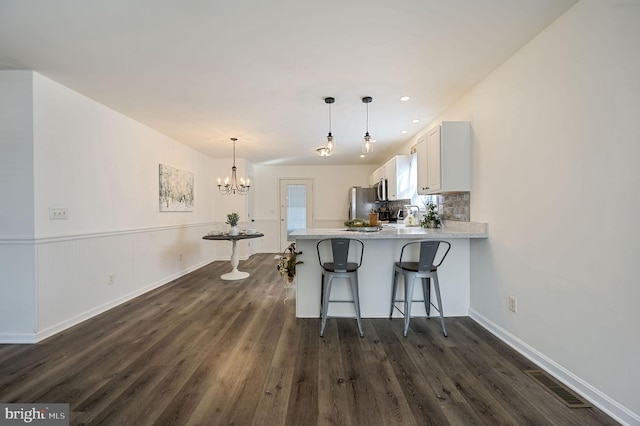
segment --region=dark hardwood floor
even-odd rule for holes
[[[295,319],[295,302],[292,291],[284,289],[273,255],[261,254],[241,263],[241,269],[253,273],[249,279],[228,282],[218,277],[229,269],[229,262],[216,262],[35,345],[0,345],[0,402],[70,403],[71,424],[142,425],[496,425],[610,425],[618,424],[596,408],[568,409],[521,371],[537,368],[468,318],[446,318],[449,338],[442,336],[439,320],[412,319],[408,338],[402,338],[402,320],[363,319],[365,338],[358,337],[354,319],[329,319],[324,339],[319,337],[319,319]]]

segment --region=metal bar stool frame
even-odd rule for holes
[[[393,284],[391,299],[391,306],[389,318],[391,319],[395,307],[404,317],[404,327],[403,336],[407,337],[411,315],[412,302],[424,302],[427,318],[432,318],[430,311],[431,306],[438,311],[444,336],[448,336],[444,320],[439,282],[437,272],[451,248],[451,244],[447,241],[431,240],[409,242],[402,247],[399,262],[394,263]],[[405,248],[420,244],[419,262],[411,261],[404,261]],[[415,278],[421,278],[424,298],[420,300],[413,300]],[[404,299],[397,299],[398,277],[401,273],[404,277],[405,293]],[[446,244],[447,248],[437,264],[434,263],[440,244]],[[432,278],[437,301],[437,307],[431,302],[431,283]],[[404,302],[404,311],[397,306],[397,302]]]
[[[362,264],[364,249],[364,244],[361,240],[350,238],[328,238],[318,241],[316,246],[318,255],[318,260],[322,270],[321,305],[321,317],[322,321],[320,335],[323,338],[328,317],[329,303],[353,303],[360,337],[364,337],[361,319],[359,299],[359,295],[358,270]],[[353,296],[352,300],[332,300],[330,296],[334,278],[342,278],[349,279],[351,289]],[[325,245],[331,243],[332,262],[323,262],[321,256],[321,245]],[[359,250],[357,262],[349,262],[348,259],[350,249],[352,244],[359,245]]]

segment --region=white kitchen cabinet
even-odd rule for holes
[[[410,155],[396,155],[385,164],[384,167],[386,173],[386,177],[388,181],[388,200],[410,199],[412,195],[411,193],[410,176]]]
[[[370,176],[369,179],[369,184],[372,186],[378,182],[380,181],[380,179],[386,178],[385,165],[378,167]]]
[[[469,122],[445,122],[429,130],[419,139],[416,147],[417,153],[417,188],[418,194],[434,194],[448,192],[471,191],[471,145],[470,126]]]

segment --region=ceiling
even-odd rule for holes
[[[231,137],[237,137],[237,156],[259,164],[377,164],[385,160],[390,151],[407,140],[569,8],[577,0],[339,0],[226,0],[99,0],[0,0],[0,69],[27,69],[36,71],[211,157],[231,157]],[[330,95],[337,100],[331,107],[331,130],[336,139],[336,150],[331,157],[319,158],[314,151],[325,143],[329,125],[329,107],[323,100]],[[362,141],[367,125],[367,107],[360,98],[370,95],[368,130],[376,141],[374,153],[360,159]],[[410,101],[400,102],[400,96],[411,96]]]

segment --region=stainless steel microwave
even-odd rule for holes
[[[373,185],[374,189],[375,187],[376,201],[388,201],[387,179],[383,178]]]

